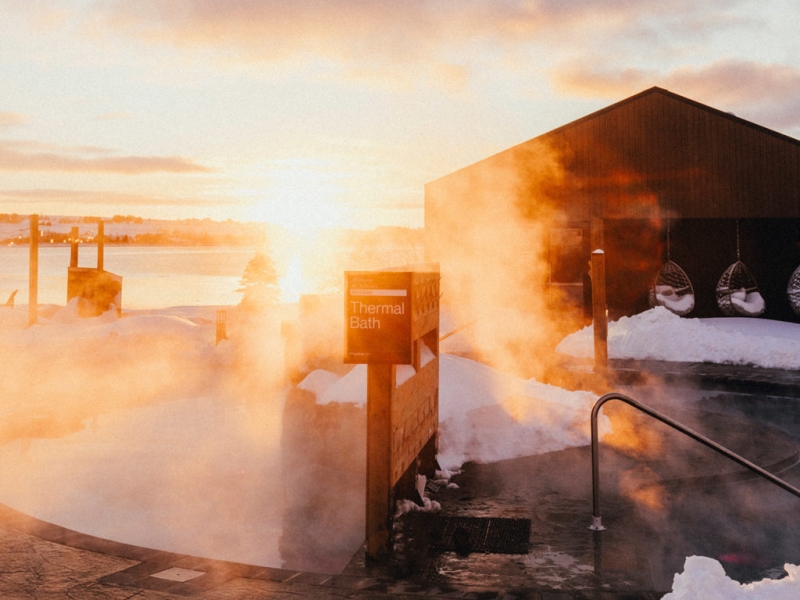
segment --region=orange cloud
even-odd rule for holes
[[[485,54],[475,47],[490,47],[494,53],[506,43],[527,43],[539,32],[553,26],[553,20],[578,18],[580,11],[564,11],[560,0],[519,1],[505,0],[490,3],[476,0],[464,0],[458,3],[417,0],[396,3],[377,0],[344,1],[326,0],[287,2],[283,0],[140,0],[136,2],[111,2],[96,6],[87,29],[95,36],[122,35],[188,50],[211,49],[217,60],[323,66],[325,76],[336,75],[393,88],[406,88],[422,80],[450,91],[463,91],[472,72],[468,56]]]
[[[800,92],[800,69],[778,64],[769,64],[732,60],[716,62],[702,68],[680,68],[669,74],[666,80],[672,87],[683,90],[697,97],[713,97],[719,101],[731,106],[745,106],[750,104],[774,101],[776,98],[797,97]]]
[[[486,67],[486,62],[524,56],[523,62],[529,70],[533,62],[547,62],[554,54],[607,52],[627,38],[656,52],[675,36],[702,36],[735,22],[730,0],[709,0],[703,3],[679,0],[666,4],[657,0],[497,0],[489,3],[484,0],[406,0],[400,3],[383,0],[177,0],[166,2],[159,0],[110,0],[91,4],[88,11],[74,5],[68,14],[52,21],[97,39],[122,37],[193,52],[200,51],[201,60],[257,65],[263,75],[265,64],[308,68],[319,78],[340,78],[400,90],[423,84],[458,93],[469,89],[470,80]],[[15,3],[16,12],[27,11],[29,22],[37,22],[47,3]]]
[[[304,51],[358,55],[369,47],[376,50],[400,47],[405,51],[413,51],[422,42],[427,47],[436,40],[451,38],[458,31],[499,29],[508,32],[529,32],[532,13],[527,4],[516,2],[493,3],[491,7],[482,2],[464,1],[447,11],[447,5],[411,0],[401,3],[388,3],[383,0],[287,2],[280,0],[177,0],[167,3],[151,0],[142,0],[133,4],[126,2],[108,3],[98,22],[122,32],[179,44],[234,47],[245,51],[250,57],[267,59]]]
[[[655,85],[654,80],[658,79],[655,74],[639,69],[628,69],[612,71],[599,68],[594,64],[582,61],[561,66],[553,72],[551,78],[555,89],[561,93],[580,97],[593,98],[599,97],[619,99]]]
[[[181,0],[139,0],[132,2],[116,0],[92,5],[92,11],[83,16],[84,31],[96,37],[121,36],[189,51],[209,51],[201,56],[225,63],[269,64],[309,68],[319,77],[349,79],[399,91],[427,84],[455,94],[469,89],[470,80],[486,69],[486,63],[523,56],[526,70],[532,68],[531,57],[542,66],[557,54],[609,55],[614,47],[625,47],[624,55],[618,48],[616,57],[627,60],[632,43],[655,54],[676,39],[689,36],[695,39],[742,21],[731,14],[731,1],[713,0],[702,3],[680,0],[666,4],[657,0],[498,0],[490,3],[483,0],[407,0],[398,3],[381,0]]]
[[[666,5],[658,0],[572,0],[499,0],[489,3],[482,0],[462,0],[457,3],[431,0],[411,0],[395,3],[378,0],[301,0],[293,2],[282,0],[140,0],[134,3],[118,0],[93,7],[91,31],[120,33],[179,46],[201,46],[223,48],[252,60],[269,60],[309,53],[316,56],[366,59],[373,53],[396,58],[431,57],[434,49],[477,42],[529,42],[541,32],[553,32],[573,46],[575,39],[569,35],[575,26],[590,26],[597,30],[636,26],[645,21],[663,19],[680,22],[679,30],[706,31],[717,27],[723,18],[730,22],[730,3],[709,1],[701,5],[687,0]]]
[[[109,152],[105,149],[93,147],[69,148],[58,148],[51,145],[41,145],[34,142],[16,141],[0,142],[0,171],[34,171],[98,173],[98,172],[134,175],[160,172],[179,173],[208,172],[212,170],[182,157],[134,156],[82,156],[83,153],[95,155]]]
[[[637,69],[607,70],[592,64],[575,64],[562,67],[553,74],[554,85],[560,92],[586,97],[602,97],[610,99],[620,99],[656,85],[685,96],[721,109],[733,111],[741,116],[771,127],[790,128],[800,126],[800,69],[779,64],[764,64],[750,61],[734,60],[724,60],[697,67],[681,67],[667,73]]]
[[[241,204],[240,201],[222,199],[217,197],[212,200],[206,200],[173,196],[156,196],[143,194],[123,193],[112,191],[78,190],[62,189],[24,189],[22,190],[0,190],[0,199],[11,201],[55,202],[67,204],[122,206],[201,206],[205,204],[212,206]]]
[[[29,120],[29,116],[21,113],[0,111],[0,129],[8,128],[26,124]]]

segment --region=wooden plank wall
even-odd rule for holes
[[[656,91],[619,104],[532,140],[538,143],[545,141],[562,155],[565,169],[572,179],[580,182],[578,195],[588,196],[592,202],[581,201],[576,197],[568,199],[565,208],[571,218],[580,220],[590,218],[585,212],[588,206],[593,214],[605,218],[763,218],[800,217],[800,142],[728,114],[664,92]]]

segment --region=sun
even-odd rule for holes
[[[253,221],[266,222],[282,226],[295,236],[302,237],[312,236],[321,229],[341,228],[346,225],[346,212],[343,201],[345,190],[343,184],[344,175],[334,169],[331,162],[317,159],[292,159],[294,160],[273,161],[264,175],[265,185],[251,209]]]
[[[308,293],[308,283],[304,276],[301,259],[298,254],[294,254],[290,259],[286,272],[279,280],[279,285],[281,293],[281,301],[284,303],[296,303],[304,293]]]

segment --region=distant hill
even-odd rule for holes
[[[161,220],[118,215],[111,218],[58,216],[39,215],[40,244],[70,244],[72,227],[77,227],[80,242],[94,242],[98,231],[98,223],[102,220],[104,224],[105,243],[110,244],[168,245],[238,245],[253,246],[263,242],[270,227],[264,224],[242,223],[229,220],[220,222],[209,219]],[[29,244],[30,220],[28,215],[0,214],[0,245]]]

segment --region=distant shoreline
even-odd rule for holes
[[[130,242],[108,241],[104,241],[103,246],[159,247],[240,247],[245,248],[258,246],[258,242],[248,241],[244,241],[239,243],[224,241],[205,243],[189,241],[181,241],[162,243],[152,243],[129,241]],[[30,241],[4,240],[0,240],[0,247],[30,247]],[[38,246],[43,247],[70,247],[72,244],[68,242],[52,242],[54,243],[40,241]],[[79,241],[78,246],[97,246],[97,241]]]

